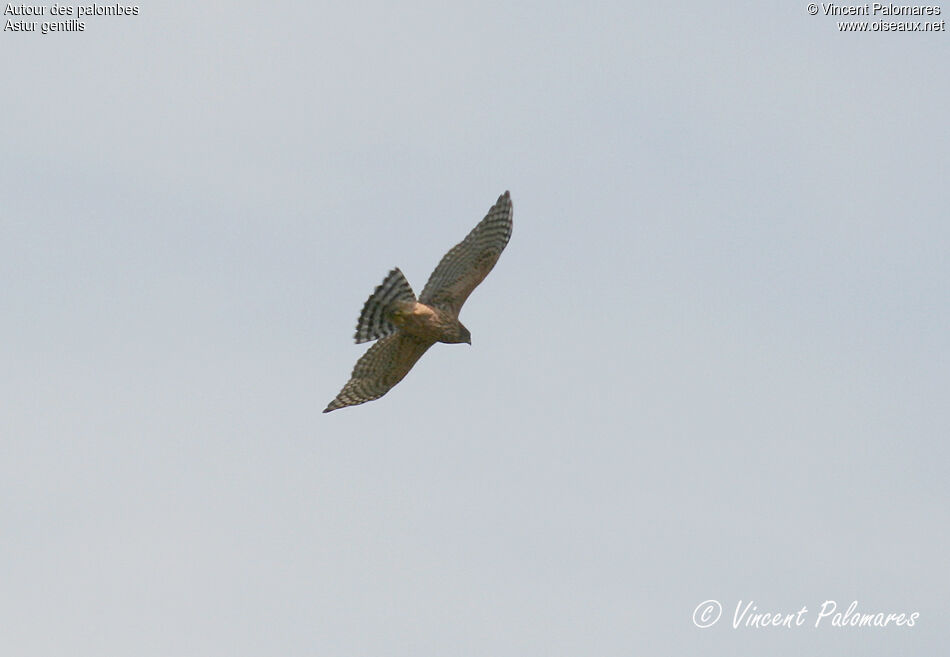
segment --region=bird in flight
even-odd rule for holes
[[[471,232],[442,258],[417,299],[402,272],[397,268],[392,270],[365,303],[357,323],[355,338],[357,343],[379,340],[356,362],[350,379],[323,412],[360,404],[380,398],[402,380],[425,351],[436,342],[471,344],[470,332],[458,319],[461,307],[474,289],[491,271],[510,238],[512,230],[512,203],[507,190]]]

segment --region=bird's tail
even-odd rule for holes
[[[384,337],[396,331],[397,327],[391,320],[391,313],[396,309],[399,302],[409,301],[414,302],[416,298],[407,280],[399,269],[395,268],[387,276],[365,303],[358,320],[355,336],[356,343],[362,343]]]

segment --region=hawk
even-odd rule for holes
[[[365,303],[357,323],[355,338],[357,343],[378,340],[356,363],[350,379],[323,412],[360,404],[380,398],[402,380],[426,350],[436,342],[472,344],[470,332],[458,319],[461,307],[474,289],[493,268],[510,238],[512,230],[512,203],[507,190],[471,232],[442,258],[417,299],[402,272],[397,268],[392,270]]]

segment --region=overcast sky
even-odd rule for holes
[[[83,32],[0,34],[4,65],[0,145],[0,654],[37,656],[326,656],[937,655],[950,640],[948,482],[950,417],[949,34],[838,31],[835,17],[808,14],[805,2],[692,3],[143,2],[138,16],[85,18]],[[514,201],[514,236],[495,268],[461,311],[474,345],[437,345],[381,400],[322,416],[364,349],[351,340],[361,305],[390,269],[398,265],[418,292],[441,256],[468,232],[506,188]],[[866,613],[919,613],[914,627],[813,627],[825,600]],[[764,612],[808,612],[800,628],[731,626],[740,600]],[[716,626],[697,629],[693,610],[711,598],[724,608]]]

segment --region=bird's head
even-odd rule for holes
[[[455,328],[451,337],[451,340],[446,340],[446,342],[455,343],[466,343],[471,345],[471,334],[467,328],[459,322]]]

